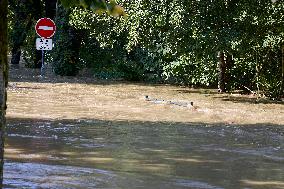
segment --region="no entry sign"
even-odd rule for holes
[[[44,38],[50,38],[54,35],[56,30],[56,26],[54,22],[54,21],[49,18],[42,18],[38,20],[36,25],[35,26],[36,33],[41,37]]]

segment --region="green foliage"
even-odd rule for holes
[[[34,62],[38,63],[35,56],[34,44],[36,35],[34,29],[34,25],[37,19],[41,16],[43,3],[42,1],[30,0],[31,1],[19,0],[9,0],[9,11],[8,15],[9,23],[9,44],[12,57],[11,64],[18,64],[20,59],[21,51],[24,52],[23,56],[28,65],[34,67]]]
[[[147,49],[142,46],[132,46],[128,45],[133,41],[129,37],[129,31],[127,25],[128,21],[122,18],[117,19],[112,17],[99,16],[91,12],[84,11],[81,9],[74,9],[71,15],[70,23],[79,29],[87,29],[91,31],[89,38],[83,42],[81,53],[81,60],[84,60],[85,64],[94,68],[95,75],[99,77],[116,78],[124,78],[130,80],[144,80],[146,74],[151,75],[149,72],[153,72],[155,68],[154,61]],[[152,74],[151,78],[155,78],[154,74]]]
[[[284,6],[283,0],[279,0],[275,3],[268,1],[254,0],[250,1],[240,0],[213,0],[209,1],[191,0],[160,0],[156,1],[140,0],[118,0],[123,9],[113,1],[90,0],[61,0],[62,4],[69,9],[64,14],[58,13],[57,21],[58,31],[55,37],[56,44],[53,59],[55,73],[62,75],[75,75],[83,66],[93,69],[95,77],[110,78],[123,78],[129,80],[152,80],[188,85],[217,86],[218,51],[222,51],[227,56],[232,56],[232,64],[228,68],[227,89],[248,89],[256,91],[258,89],[273,98],[283,95],[281,88],[281,49],[283,45],[284,29],[284,18],[283,14]],[[114,16],[125,15],[124,9],[128,16],[123,18],[106,16],[103,12]],[[85,31],[84,34],[75,35],[74,32]],[[75,45],[77,37],[80,44]]]
[[[72,29],[69,25],[69,15],[70,11],[65,9],[60,5],[59,6],[57,10],[57,16],[56,20],[57,30],[55,37],[55,47],[53,50],[52,54],[53,66],[53,70],[56,74],[64,76],[64,75],[69,76],[75,76],[79,71],[80,66],[79,65],[78,55],[79,53],[77,48],[74,48],[74,43],[77,37],[74,32],[73,27]]]
[[[98,14],[107,13],[115,17],[125,15],[124,9],[121,6],[117,5],[116,1],[114,0],[107,0],[109,1],[103,0],[61,0],[61,4],[67,9],[68,9],[72,7],[82,7],[82,8],[91,10]]]
[[[124,15],[124,9],[118,5],[116,3],[114,0],[109,1],[99,0],[74,0],[70,1],[62,0],[57,9],[56,24],[57,22],[57,32],[55,38],[56,43],[52,58],[53,62],[53,69],[56,74],[61,75],[76,75],[82,67],[86,64],[86,60],[79,58],[79,54],[85,55],[87,59],[91,57],[95,58],[96,54],[94,53],[86,54],[81,50],[81,44],[85,35],[84,28],[80,28],[72,26],[72,20],[78,20],[76,19],[82,16],[78,14],[72,17],[70,23],[70,13],[73,7],[79,7],[84,8],[84,11],[91,12],[87,10],[91,10],[97,13],[101,13],[106,12],[114,16]],[[84,46],[82,49],[85,49]]]
[[[216,86],[217,80],[217,70],[213,60],[207,59],[194,59],[191,54],[186,56],[182,56],[176,61],[171,62],[171,63],[164,66],[164,71],[162,75],[164,79],[173,83],[186,85],[207,86]]]
[[[27,36],[22,47],[22,51],[23,59],[25,63],[25,66],[30,68],[34,68],[35,64],[34,62],[36,58],[35,41],[37,37],[37,35],[33,27],[31,27],[27,32]],[[36,24],[36,21],[34,21],[33,24]]]
[[[127,10],[128,15],[127,19],[116,19],[109,17],[103,17],[81,9],[73,10],[70,21],[74,27],[89,29],[92,38],[96,38],[97,44],[95,51],[102,53],[99,61],[89,56],[80,58],[88,62],[93,62],[92,67],[101,67],[110,71],[117,72],[119,76],[123,75],[125,79],[146,80],[150,78],[149,73],[157,79],[180,84],[193,85],[217,86],[217,66],[218,62],[217,55],[218,51],[222,51],[233,57],[232,64],[227,72],[230,76],[227,80],[228,89],[247,89],[256,90],[257,86],[269,96],[276,96],[282,93],[277,82],[281,80],[281,54],[280,50],[283,44],[283,15],[284,5],[282,0],[275,3],[268,1],[253,0],[253,2],[232,0],[224,0],[202,1],[194,0],[188,1],[184,0],[134,1],[121,0],[119,3]],[[85,49],[89,44],[85,43]]]

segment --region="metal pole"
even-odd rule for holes
[[[41,74],[42,78],[44,75],[44,50],[42,50],[42,61]]]

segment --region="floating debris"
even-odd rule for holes
[[[147,101],[154,102],[152,103],[159,104],[163,104],[174,105],[182,107],[190,108],[194,108],[192,100],[191,102],[179,101],[167,100],[154,98],[150,97],[147,95],[145,95],[144,98]]]

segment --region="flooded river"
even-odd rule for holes
[[[242,97],[220,95],[212,92],[169,86],[150,85],[123,83],[87,82],[68,80],[53,80],[17,75],[12,76],[8,92],[7,135],[5,156],[4,183],[6,188],[49,188],[60,189],[111,188],[180,189],[184,188],[201,189],[284,189],[284,123],[283,104],[255,103]],[[151,102],[143,100],[144,94],[155,98],[183,102],[194,101],[194,109],[177,105]]]
[[[118,188],[195,188],[199,189],[244,188],[284,188],[284,129],[273,127],[243,127],[229,126],[225,127],[219,126],[200,126],[177,123],[171,123],[136,122],[88,120],[83,121],[77,120],[54,121],[34,120],[22,119],[24,120],[11,120],[8,129],[8,133],[5,170],[5,183],[7,188]]]

